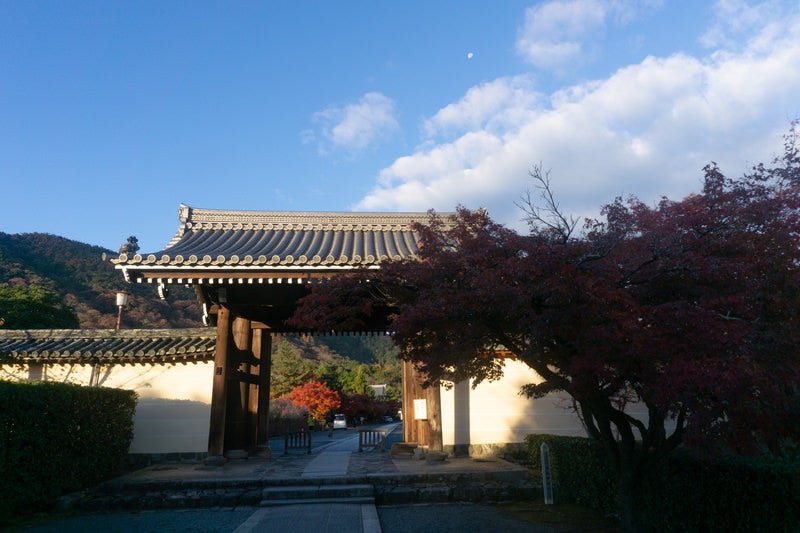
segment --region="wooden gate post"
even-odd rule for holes
[[[226,415],[228,365],[228,352],[230,341],[230,311],[227,307],[220,304],[217,316],[217,331],[214,362],[214,372],[212,384],[212,392],[208,450],[208,460],[223,460]]]

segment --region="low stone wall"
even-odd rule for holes
[[[176,452],[174,453],[156,453],[148,454],[138,453],[128,454],[126,464],[129,471],[137,470],[143,468],[153,465],[161,464],[184,463],[201,463],[207,456],[207,452],[188,452],[180,453]]]
[[[515,501],[523,501],[542,497],[541,484],[526,476],[520,476],[518,472],[498,473],[494,472],[481,474],[429,474],[409,476],[397,476],[371,477],[369,481],[374,485],[376,504],[381,505],[423,503],[469,502],[474,503],[497,503]]]
[[[303,485],[371,484],[374,488],[375,503],[379,505],[421,503],[465,502],[478,503],[496,503],[528,500],[542,497],[541,483],[518,471],[463,473],[385,474],[323,478],[205,480],[184,480],[126,483],[118,479],[80,493],[71,494],[60,499],[57,509],[63,511],[78,509],[95,511],[223,507],[258,506],[264,498],[264,488]]]
[[[492,443],[488,444],[454,445],[444,445],[443,451],[454,457],[462,457],[485,458],[493,457],[502,458],[520,464],[526,464],[529,462],[527,449],[524,443]]]

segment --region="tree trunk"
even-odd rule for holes
[[[620,519],[621,531],[628,533],[634,533],[639,531],[638,515],[637,510],[637,497],[640,487],[641,472],[639,472],[635,465],[635,459],[631,457],[626,457],[624,453],[620,459],[620,466],[618,484],[618,511]]]

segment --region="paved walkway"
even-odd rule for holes
[[[344,476],[347,474],[350,458],[352,452],[348,451],[323,451],[306,466],[302,474],[303,478],[333,477]]]
[[[375,505],[363,504],[308,504],[304,505],[291,505],[258,509],[241,525],[233,533],[277,532],[286,533],[307,533],[311,531],[315,533],[382,533],[380,523]]]
[[[287,505],[263,508],[255,511],[247,521],[236,529],[234,533],[249,533],[259,531],[279,531],[287,533],[306,533],[310,530],[326,533],[348,533],[353,532],[382,533],[375,504],[313,503],[315,504]],[[309,479],[347,476],[351,456],[358,446],[357,434],[349,439],[331,443],[303,467],[301,478]]]
[[[314,504],[277,506],[257,510],[246,522],[236,529],[234,533],[249,533],[257,531],[279,531],[287,533],[304,533],[311,530],[327,533],[348,533],[352,532],[381,533],[381,528],[375,504],[316,503]],[[352,453],[358,449],[358,439],[357,434],[345,440],[331,443],[304,467],[301,477],[307,479],[337,477],[342,477],[347,475]]]

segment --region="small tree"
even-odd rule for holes
[[[288,395],[293,389],[312,380],[314,373],[314,367],[312,363],[302,358],[300,354],[295,352],[290,343],[283,339],[277,345],[272,355],[272,363],[270,377],[270,386],[271,396],[275,398]]]
[[[330,389],[322,383],[316,381],[312,381],[300,386],[296,387],[289,393],[288,397],[295,405],[307,408],[311,416],[318,420],[324,419],[326,414],[340,406],[341,401],[338,393]]]

